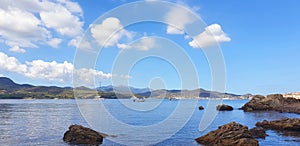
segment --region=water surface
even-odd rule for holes
[[[84,119],[77,106],[77,102],[83,102],[92,107],[98,102],[102,102],[107,110],[116,118],[120,121],[131,125],[144,126],[155,124],[161,122],[171,114],[177,106],[179,102],[183,102],[187,105],[191,105],[195,102],[191,100],[172,101],[166,100],[148,100],[143,103],[134,103],[130,100],[125,100],[121,102],[117,100],[105,100],[101,101],[93,100],[84,100],[80,101],[70,100],[0,100],[0,141],[1,145],[19,145],[23,146],[34,145],[69,145],[62,141],[63,134],[71,124],[79,124],[85,126],[90,126]],[[198,111],[197,106],[201,105],[206,107],[208,100],[199,100],[192,116],[185,126],[169,138],[155,145],[198,145],[194,139],[218,128],[218,126],[234,121],[246,125],[250,128],[254,127],[256,122],[264,120],[274,120],[287,117],[293,117],[300,118],[300,115],[289,113],[267,112],[262,112],[246,113],[237,109],[247,102],[247,100],[226,100],[222,102],[232,106],[236,109],[232,111],[219,112],[217,116],[209,127],[203,131],[199,131],[199,124],[204,111]],[[265,139],[258,139],[260,145],[300,145],[299,133],[292,133],[287,136],[287,133],[282,133],[270,130],[266,131],[269,136]],[[139,144],[144,141],[136,141],[135,137],[131,136],[135,131],[124,131],[120,132],[112,130],[110,134],[118,136],[105,139],[102,145],[121,145],[113,141],[121,141],[122,143]],[[147,143],[147,139],[151,138],[158,135],[166,135],[170,130],[162,126],[160,130],[155,132],[143,133],[143,135],[147,135],[144,142]],[[145,111],[137,111],[122,105],[122,102],[128,102],[128,104],[140,104],[136,107],[145,107]],[[155,109],[149,110],[149,104],[157,104]],[[91,115],[95,114],[99,111],[92,110]],[[103,123],[103,126],[109,127],[109,123]],[[177,109],[185,111],[187,108]],[[174,125],[178,121],[174,118]],[[138,132],[135,136],[139,136]]]

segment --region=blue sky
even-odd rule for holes
[[[131,58],[140,55],[159,52],[174,55],[178,62],[184,62],[184,53],[190,58],[199,78],[199,86],[206,89],[211,89],[212,80],[210,67],[204,52],[207,46],[217,44],[209,42],[209,34],[198,36],[208,28],[216,38],[213,42],[218,42],[223,54],[226,70],[226,92],[242,94],[249,93],[258,94],[282,93],[299,91],[300,73],[300,49],[299,39],[300,33],[300,2],[296,0],[282,1],[260,0],[244,1],[235,0],[223,1],[212,0],[170,1],[171,2],[183,6],[200,16],[207,25],[206,27],[193,28],[195,35],[188,38],[185,33],[173,29],[165,23],[146,22],[125,26],[125,19],[117,18],[113,19],[96,19],[111,10],[132,1],[103,0],[99,1],[67,0],[50,1],[26,0],[18,3],[4,0],[0,2],[0,75],[9,77],[19,83],[28,83],[36,85],[45,85],[68,86],[72,85],[72,70],[82,81],[91,82],[95,78],[102,81],[102,85],[109,85],[115,79],[129,82],[130,86],[159,88],[163,86],[169,89],[180,89],[182,83],[175,67],[166,59],[150,57],[138,61],[130,70],[129,74],[123,73],[113,73],[116,66],[122,69],[122,65],[114,64],[115,60],[125,56]],[[91,46],[81,43],[85,48],[104,46],[100,54],[92,53],[97,58],[96,62],[87,66],[74,63],[77,44],[86,30],[97,42]],[[166,22],[177,23],[179,28],[185,28],[193,21],[179,11],[170,9],[163,14]],[[108,26],[114,27],[124,27],[120,34],[116,34],[115,40],[105,46],[103,42],[103,31],[108,31]],[[183,53],[172,50],[174,46],[169,42],[175,43],[182,48]],[[194,39],[202,43],[198,46],[192,43]],[[81,53],[84,47],[76,51]],[[88,62],[89,57],[83,59]],[[169,40],[165,42],[162,38]],[[107,25],[103,24],[107,20]]]

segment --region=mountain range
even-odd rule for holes
[[[233,99],[248,98],[248,95],[244,96],[228,93],[223,93],[201,89],[202,88],[191,90],[171,90],[163,89],[153,90],[149,88],[139,88],[124,86],[114,86],[110,85],[108,86],[104,86],[93,89],[85,87],[76,87],[76,93],[79,93],[81,98],[93,98],[99,95],[103,98],[115,99],[116,98],[131,98],[132,96],[148,98],[148,97],[155,98],[216,98],[226,98]],[[42,99],[65,98],[74,98],[74,88],[70,87],[43,86],[35,86],[27,84],[18,84],[8,78],[4,77],[0,77],[0,99],[18,99],[31,98]]]

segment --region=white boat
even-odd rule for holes
[[[94,100],[103,100],[105,99],[100,97],[102,96],[97,95],[99,96],[96,96],[95,95]]]
[[[134,96],[133,95],[131,99],[133,99],[133,102],[145,102],[145,99],[143,98],[138,98]]]

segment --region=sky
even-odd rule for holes
[[[212,0],[177,0],[165,2],[166,6],[154,0],[136,1],[142,5],[135,4],[128,0],[92,0],[88,1],[80,0],[25,0],[21,1],[3,0],[0,3],[0,76],[9,77],[18,83],[26,84],[53,86],[98,86],[101,81],[102,86],[113,84],[117,85],[128,84],[132,86],[142,88],[193,89],[199,87],[210,90],[214,80],[225,77],[225,92],[240,94],[252,93],[259,94],[283,93],[300,91],[300,56],[300,28],[300,1],[296,0],[285,1],[281,0],[250,0],[245,1],[235,0],[222,1]],[[222,54],[221,60],[218,52],[213,52],[214,48]],[[155,22],[147,20],[147,18],[159,20]],[[217,67],[216,74],[211,72]],[[216,61],[217,66],[213,65],[212,61]],[[137,23],[130,22],[138,19]],[[155,7],[156,3],[161,5]],[[225,75],[222,69],[223,64]]]

